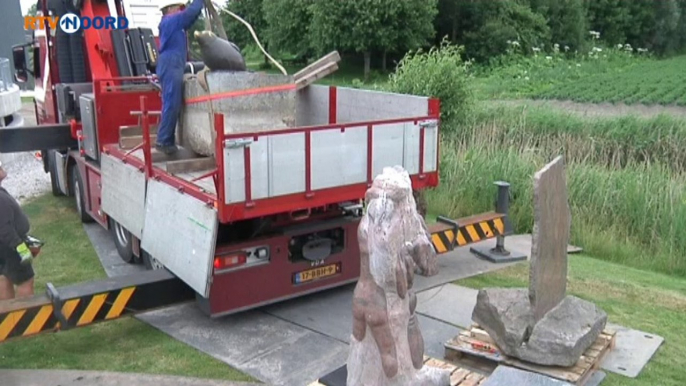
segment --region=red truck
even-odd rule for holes
[[[171,157],[155,151],[150,147],[162,99],[155,77],[157,46],[154,28],[136,27],[136,17],[121,0],[110,1],[84,0],[65,5],[62,1],[38,0],[39,15],[61,16],[69,12],[86,18],[128,17],[128,29],[85,29],[69,35],[60,28],[36,30],[34,43],[14,47],[16,78],[22,82],[30,72],[36,77],[35,104],[38,126],[5,132],[0,143],[0,151],[43,151],[45,171],[50,173],[53,194],[73,196],[82,222],[96,222],[110,230],[121,257],[129,263],[142,263],[151,269],[164,268],[193,290],[198,306],[211,317],[223,315],[354,282],[359,276],[358,224],[362,213],[362,200],[374,177],[385,167],[401,165],[410,173],[414,190],[438,186],[439,101],[432,98],[314,84],[296,92],[285,85],[284,89],[295,94],[295,124],[285,129],[247,133],[224,133],[225,114],[217,113],[211,123],[216,136],[215,156],[201,156],[186,149]],[[199,66],[188,64],[189,75]],[[247,89],[246,94],[261,92]]]

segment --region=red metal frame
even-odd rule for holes
[[[140,97],[146,97],[146,106],[148,111],[160,111],[162,104],[160,92],[156,90],[125,90],[121,88],[126,81],[136,81],[144,84],[150,83],[151,79],[143,77],[126,77],[113,79],[98,79],[93,82],[93,90],[95,98],[98,138],[99,148],[103,150],[106,145],[118,143],[119,139],[119,127],[135,125],[140,123],[137,116],[133,116],[130,112],[140,110]]]
[[[223,114],[218,114],[214,114],[214,127],[217,134],[215,145],[215,156],[217,165],[215,177],[215,187],[218,198],[223,201],[225,196],[224,185],[225,187],[224,155],[223,150],[225,141],[224,124],[224,118]],[[218,214],[220,218],[225,217],[225,205],[217,205]]]
[[[334,86],[330,86],[329,89],[329,124],[333,124],[337,123],[337,88]]]

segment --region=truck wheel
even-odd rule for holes
[[[145,251],[141,250],[142,259],[143,263],[147,270],[153,270],[164,269],[164,267],[160,262]]]
[[[75,164],[71,169],[69,174],[70,180],[71,190],[74,194],[76,204],[76,208],[80,218],[81,222],[85,223],[89,223],[93,222],[92,217],[86,212],[85,207],[84,188],[81,176],[77,166]]]
[[[131,233],[114,220],[110,220],[110,228],[114,241],[116,247],[119,255],[124,261],[130,264],[133,264],[135,259],[132,246],[132,237]]]
[[[61,196],[63,195],[59,187],[57,173],[57,169],[54,154],[52,151],[47,152],[48,160],[47,159],[51,183],[51,187],[53,196]]]

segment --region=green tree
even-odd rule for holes
[[[630,27],[631,23],[629,6],[628,2],[621,0],[593,0],[588,2],[588,17],[589,29],[600,33],[601,39],[611,45],[622,44],[626,43],[626,32]]]
[[[573,50],[580,50],[584,45],[588,32],[588,21],[583,0],[531,0],[530,2],[532,11],[542,15],[547,19],[547,23],[550,29],[551,41],[562,46],[568,46]]]
[[[310,57],[312,53],[309,29],[310,29],[311,10],[310,7],[316,0],[264,0],[262,6],[263,16],[265,21],[266,27],[264,34],[269,43],[269,46],[282,53],[286,52],[301,57]]]
[[[437,33],[436,40],[439,41],[444,37],[448,36],[451,42],[457,41],[458,37],[459,28],[461,20],[460,7],[460,0],[439,0],[437,4],[437,9],[438,13],[435,19],[435,28]]]
[[[310,7],[312,16],[309,33],[313,47],[320,55],[333,49],[364,54],[365,80],[369,77],[371,62],[371,53],[375,51],[386,52],[396,49],[405,49],[416,48],[417,44],[428,37],[425,33],[429,28],[412,19],[428,20],[427,24],[433,34],[432,15],[426,16],[421,12],[428,12],[435,7],[436,1],[430,0],[428,6],[420,6],[420,0],[406,0],[402,1],[384,0],[316,0]]]
[[[438,0],[407,0],[399,2],[400,6],[395,16],[395,31],[392,31],[388,34],[396,40],[388,45],[383,52],[383,70],[386,71],[386,55],[387,51],[400,51],[405,52],[426,46],[429,40],[433,38],[435,34],[433,22],[438,13]]]
[[[226,6],[227,9],[236,14],[250,24],[260,40],[263,46],[267,49],[267,44],[264,40],[264,35],[267,28],[267,25],[263,16],[262,5],[263,0],[230,0]],[[229,40],[233,42],[240,47],[244,48],[254,42],[254,40],[246,26],[227,13],[222,12],[221,17]]]
[[[492,58],[505,53],[508,48],[508,41],[517,41],[521,50],[526,53],[532,53],[534,48],[538,48],[550,42],[550,30],[543,16],[534,12],[525,4],[513,1],[501,0],[491,0],[493,1],[462,2],[460,12],[464,17],[462,37],[459,42],[465,45],[465,53],[470,57],[480,62],[487,62]]]

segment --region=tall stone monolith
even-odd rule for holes
[[[605,326],[608,314],[594,304],[571,295],[566,295],[567,273],[567,251],[571,221],[565,177],[565,169],[562,157],[557,157],[534,175],[534,223],[530,268],[529,289],[486,288],[479,291],[472,317],[490,336],[504,354],[541,365],[574,366],[585,350],[592,345]]]
[[[360,223],[358,230],[361,266],[360,275],[353,297],[353,330],[347,366],[347,385],[401,386],[449,386],[449,371],[423,365],[424,343],[416,313],[417,297],[412,289],[415,266],[425,271],[430,270],[429,265],[435,265],[436,256],[423,219],[417,212],[409,175],[402,167],[385,168],[374,180],[372,187],[366,193],[367,210]]]
[[[533,310],[534,322],[539,321],[549,311],[559,304],[565,298],[567,281],[567,251],[571,222],[571,216],[569,207],[564,164],[561,156],[557,158],[540,170],[534,176],[534,223],[530,269],[529,297]]]

